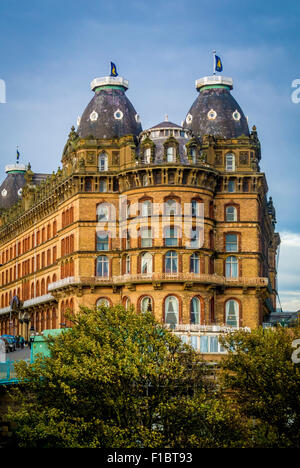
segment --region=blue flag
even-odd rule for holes
[[[118,75],[117,71],[116,66],[112,61],[111,64],[111,74],[110,76],[115,77],[119,76]]]
[[[20,157],[20,153],[18,149],[17,150],[17,164],[19,161]]]
[[[215,63],[215,70],[219,72],[221,72],[223,69],[222,61],[221,61],[220,57],[216,55],[215,58],[216,62]]]

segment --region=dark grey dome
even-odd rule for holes
[[[103,139],[119,138],[128,135],[133,135],[136,137],[141,133],[142,129],[139,116],[131,103],[125,94],[127,86],[121,84],[127,82],[120,77],[116,80],[109,77],[104,78],[94,80],[92,84],[95,94],[93,98],[86,108],[79,122],[78,133],[81,138],[86,138],[92,135],[95,139]],[[107,83],[103,84],[106,78]],[[97,80],[100,85],[97,86]]]
[[[230,138],[236,138],[242,135],[249,136],[249,130],[247,120],[241,108],[229,91],[233,87],[223,84],[232,79],[223,79],[219,76],[221,84],[203,84],[203,79],[198,87],[199,91],[199,95],[189,111],[184,122],[184,127],[190,129],[195,136],[212,135],[217,137]],[[210,83],[209,78],[213,79],[213,77],[207,77],[206,83]]]
[[[20,170],[16,170],[7,171],[7,176],[6,178],[0,187],[0,209],[5,210],[9,209],[17,203],[21,199],[22,195],[22,190],[26,183],[25,176],[25,166],[20,166]]]

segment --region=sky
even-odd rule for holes
[[[0,180],[5,179],[4,166],[15,162],[16,146],[20,147],[22,163],[30,162],[35,172],[51,172],[59,166],[62,152],[72,125],[76,125],[77,117],[82,114],[92,95],[90,84],[93,78],[110,74],[110,60],[117,64],[119,74],[129,80],[130,87],[127,94],[141,118],[144,129],[164,120],[165,113],[175,123],[181,124],[196,97],[195,80],[212,73],[212,50],[216,49],[223,62],[223,75],[234,78],[233,94],[249,120],[249,126],[256,125],[262,146],[261,170],[266,173],[269,189],[277,211],[277,229],[282,237],[279,266],[279,292],[283,310],[300,310],[300,224],[298,203],[300,162],[299,140],[300,104],[292,101],[292,92],[300,97],[292,83],[298,79],[300,89],[300,24],[300,2],[288,0],[283,5],[280,1],[190,0],[115,0],[110,2],[99,0],[0,0],[0,79],[6,83],[6,103],[0,103]]]

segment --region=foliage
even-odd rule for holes
[[[292,343],[295,339],[300,338],[300,327],[288,328],[279,327],[274,329],[266,329],[260,328],[251,332],[239,331],[223,338],[223,345],[227,348],[228,352],[222,363],[222,382],[225,390],[230,392],[245,416],[252,419],[254,425],[252,437],[256,440],[256,444],[266,447],[300,447],[300,366],[292,361],[293,348]]]

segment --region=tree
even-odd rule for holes
[[[224,389],[230,393],[246,418],[252,418],[253,424],[252,437],[256,445],[267,447],[300,447],[300,365],[293,362],[292,355],[295,350],[292,346],[293,341],[300,338],[300,327],[290,328],[279,327],[274,329],[266,329],[260,328],[251,332],[239,331],[228,335],[223,338],[223,344],[229,352],[224,358],[222,364],[223,381]]]
[[[181,407],[185,406],[185,402],[202,395],[202,399],[211,386],[206,378],[207,367],[198,354],[155,321],[151,313],[138,314],[132,310],[126,311],[123,306],[107,308],[83,309],[74,317],[73,327],[54,339],[48,339],[52,357],[39,359],[32,364],[20,363],[17,367],[18,376],[22,381],[22,389],[14,397],[14,408],[10,412],[10,417],[16,424],[16,435],[19,447],[163,447],[170,444],[171,431],[167,430],[163,420],[171,418],[168,404],[181,401]],[[189,424],[190,413],[185,410],[185,427]]]

